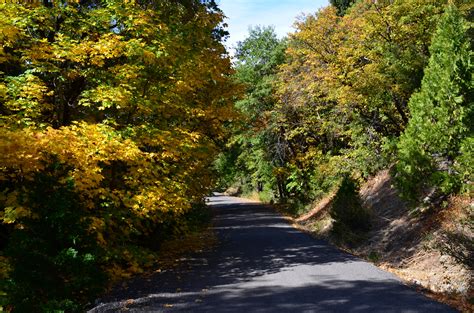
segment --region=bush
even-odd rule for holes
[[[19,226],[9,230],[10,234],[5,251],[6,255],[13,266],[5,287],[8,295],[7,303],[15,303],[14,312],[81,312],[82,304],[93,299],[104,287],[107,281],[106,276],[99,263],[104,254],[94,238],[87,231],[90,222],[85,210],[80,208],[80,201],[75,193],[71,182],[59,183],[60,178],[68,171],[64,166],[56,164],[50,166],[47,171],[36,175],[35,179],[26,187],[28,191],[25,197],[28,206],[34,208],[35,215],[25,216],[16,220]]]
[[[356,244],[364,238],[364,234],[370,229],[371,223],[370,221],[371,217],[369,211],[362,206],[358,191],[358,184],[348,176],[345,176],[342,181],[340,186],[334,198],[330,214],[334,221],[332,232],[336,239],[344,242],[348,244]]]

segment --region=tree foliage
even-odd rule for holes
[[[355,1],[353,0],[329,0],[330,4],[334,6],[337,10],[339,15],[344,15],[349,8]]]
[[[117,280],[139,271],[153,260],[152,241],[161,241],[164,234],[184,229],[184,215],[209,192],[213,179],[210,164],[226,134],[224,123],[234,117],[231,101],[235,92],[230,76],[230,61],[220,41],[225,32],[219,27],[223,16],[213,2],[169,0],[165,1],[91,1],[44,2],[30,5],[0,4],[0,39],[2,46],[0,53],[0,191],[1,215],[2,263],[11,264],[2,268],[9,307],[15,311],[82,310],[74,301],[85,302],[108,281],[99,277]]]
[[[330,190],[338,187],[345,176],[363,180],[383,167],[389,167],[400,159],[398,166],[402,183],[409,190],[422,186],[433,172],[434,185],[452,185],[454,181],[464,182],[465,187],[472,179],[468,173],[473,164],[470,159],[472,144],[467,125],[472,124],[471,104],[460,99],[472,99],[471,91],[466,91],[470,84],[469,69],[456,71],[442,79],[449,83],[440,88],[441,81],[429,71],[442,75],[441,60],[433,71],[426,67],[437,52],[430,47],[433,36],[448,5],[448,0],[425,1],[421,0],[384,1],[360,0],[356,1],[337,1],[313,14],[307,14],[295,22],[296,31],[288,36],[284,62],[279,65],[276,74],[271,76],[272,101],[264,112],[253,111],[254,116],[267,116],[269,122],[259,124],[261,133],[274,133],[281,148],[276,150],[269,140],[252,157],[241,154],[240,160],[256,164],[251,173],[264,169],[273,151],[279,151],[282,158],[266,180],[273,183],[269,187],[276,191],[275,181],[282,181],[280,194],[298,199],[302,203],[308,203]],[[428,80],[426,75],[433,75],[433,89],[437,89],[439,99],[460,93],[456,99],[464,104],[457,106],[453,104],[437,111],[448,119],[443,120],[432,113],[417,113],[413,111],[414,102],[423,80]],[[463,16],[472,16],[473,7],[468,0],[452,1]],[[421,144],[425,139],[413,139],[425,135],[412,125],[424,122],[426,135],[431,132],[433,142],[426,140],[426,147]],[[454,46],[446,48],[445,57],[460,66],[463,61],[456,62]],[[249,138],[255,138],[256,131],[239,137],[242,142]],[[466,46],[461,60],[469,60],[470,47]],[[247,109],[256,107],[247,102],[239,102]],[[412,176],[402,175],[402,168],[413,172]],[[434,132],[428,126],[437,124],[440,128]],[[428,161],[417,154],[430,155]],[[445,192],[456,189],[442,187]],[[414,137],[407,142],[410,131]],[[255,54],[256,59],[264,58],[259,54]],[[443,141],[443,148],[437,148],[441,143],[437,141]],[[459,87],[451,90],[452,83]],[[419,165],[410,164],[418,159]],[[421,171],[420,163],[427,167]],[[255,89],[255,81],[249,80]],[[418,166],[420,171],[412,170]],[[250,147],[258,146],[253,142]],[[443,175],[451,177],[446,180]]]
[[[474,81],[472,76],[473,70],[473,54],[467,34],[467,24],[455,6],[450,5],[441,19],[434,35],[430,48],[431,56],[422,82],[421,89],[411,97],[409,104],[411,119],[398,145],[399,159],[397,166],[400,186],[407,196],[415,198],[421,194],[424,188],[431,187],[439,187],[444,194],[457,190],[461,184],[472,181],[473,155],[473,111]]]
[[[187,217],[213,186],[215,168],[221,176],[221,185],[240,184],[247,191],[258,190],[282,201],[305,205],[334,188],[339,190],[333,215],[338,229],[367,230],[368,215],[357,202],[357,183],[380,169],[395,163],[399,183],[406,195],[416,198],[428,188],[447,194],[472,187],[473,146],[472,131],[472,27],[463,17],[473,18],[473,4],[467,0],[388,0],[330,1],[333,5],[302,17],[295,24],[296,31],[280,41],[271,27],[251,28],[248,38],[238,44],[233,67],[221,42],[228,35],[222,27],[222,13],[214,1],[186,0],[77,0],[73,1],[39,1],[28,4],[0,4],[0,172],[1,305],[5,309],[18,312],[78,311],[110,282],[128,277],[154,262],[156,248],[166,236],[187,230]],[[213,164],[220,147],[226,147]]]
[[[228,144],[228,151],[222,155],[218,162],[221,173],[227,173],[227,183],[238,182],[248,192],[255,190],[272,192],[273,186],[282,182],[275,181],[273,173],[283,162],[285,145],[280,131],[276,126],[272,111],[275,105],[274,89],[274,81],[279,64],[284,62],[285,41],[278,39],[272,27],[257,27],[250,29],[248,38],[238,44],[235,56],[235,78],[237,82],[243,85],[245,94],[235,105],[240,112],[243,120],[236,128]]]
[[[366,232],[370,230],[371,224],[370,213],[367,209],[363,207],[359,194],[359,187],[355,181],[346,175],[342,180],[337,192],[332,202],[330,214],[334,221],[332,231],[337,239],[350,244],[355,244],[360,243],[360,240],[363,239]]]
[[[281,66],[278,74],[277,93],[279,100],[276,111],[290,149],[292,170],[305,194],[313,198],[323,191],[338,186],[339,179],[348,175],[361,179],[396,160],[394,144],[405,129],[410,119],[408,104],[410,97],[420,86],[431,53],[429,49],[432,35],[437,27],[439,18],[446,7],[446,1],[403,0],[399,1],[358,1],[341,17],[335,7],[327,7],[312,15],[308,15],[296,23],[297,32],[290,35],[286,63]],[[469,15],[469,9],[462,0],[458,5]]]

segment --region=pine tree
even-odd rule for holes
[[[472,117],[473,82],[472,75],[472,52],[467,34],[467,23],[454,5],[449,5],[439,23],[437,30],[433,37],[430,52],[431,56],[422,81],[421,90],[412,96],[409,103],[411,118],[404,133],[401,137],[398,146],[399,160],[397,167],[399,185],[402,191],[408,198],[415,199],[429,188],[433,188],[444,193],[449,193],[455,191],[462,185],[462,181],[468,179],[465,175],[472,160]]]

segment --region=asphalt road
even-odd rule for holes
[[[208,199],[215,213],[215,227],[220,243],[216,249],[190,258],[181,269],[160,273],[146,279],[139,278],[131,282],[127,288],[115,291],[89,312],[210,312],[215,313],[286,312],[456,312],[450,308],[431,300],[404,285],[393,275],[357,258],[336,249],[324,241],[318,240],[294,228],[281,216],[263,205],[248,202],[242,199],[218,195]]]

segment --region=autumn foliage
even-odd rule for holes
[[[370,226],[370,214],[359,205],[357,185],[381,168],[393,167],[399,189],[416,203],[428,193],[436,195],[472,191],[472,106],[473,90],[472,67],[472,1],[464,0],[339,0],[313,14],[302,15],[295,23],[296,32],[281,40],[270,26],[251,28],[249,37],[238,45],[233,68],[222,42],[227,32],[222,28],[223,15],[213,0],[60,0],[56,1],[14,1],[0,4],[0,239],[0,310],[19,312],[78,312],[111,283],[142,271],[156,261],[156,250],[169,235],[185,232],[190,227],[189,216],[214,185],[214,170],[221,174],[220,187],[237,185],[245,192],[259,192],[265,200],[278,200],[295,213],[331,190],[335,195],[335,231],[364,233]]]
[[[270,57],[279,53],[280,46],[271,47],[276,38],[270,38],[263,33],[256,39],[254,30],[239,46],[244,47],[253,43],[256,48],[247,54],[237,55],[236,78],[248,85],[245,102],[238,102],[237,106],[251,121],[245,125],[247,136],[239,128],[229,146],[228,151],[219,161],[233,159],[242,165],[234,170],[234,185],[245,185],[240,189],[258,191],[264,198],[285,203],[292,212],[304,211],[311,203],[329,192],[337,192],[344,180],[351,179],[361,182],[381,169],[391,167],[404,196],[416,203],[431,193],[437,197],[472,190],[472,47],[468,38],[473,35],[471,25],[468,21],[473,11],[472,1],[422,0],[408,0],[386,1],[360,0],[356,1],[331,1],[331,5],[311,14],[302,15],[295,23],[295,31],[279,43],[287,47],[282,58],[275,60]],[[253,58],[265,63],[272,71],[263,72],[261,64],[249,62]],[[252,76],[257,82],[248,80],[249,67],[261,76]],[[266,87],[257,94],[255,86]],[[230,173],[226,172],[227,181],[232,181]],[[261,113],[258,119],[254,118],[255,112]]]
[[[221,40],[223,32],[220,26],[222,15],[213,2],[187,1],[93,1],[58,1],[32,5],[4,4],[0,5],[0,149],[1,256],[3,282],[0,291],[4,308],[19,312],[62,311],[81,311],[80,302],[85,303],[110,281],[126,277],[154,261],[154,254],[150,247],[157,246],[165,235],[187,228],[184,217],[210,190],[213,179],[209,166],[218,150],[218,145],[225,137],[224,123],[233,117],[231,102],[235,89],[229,79],[231,67]]]

